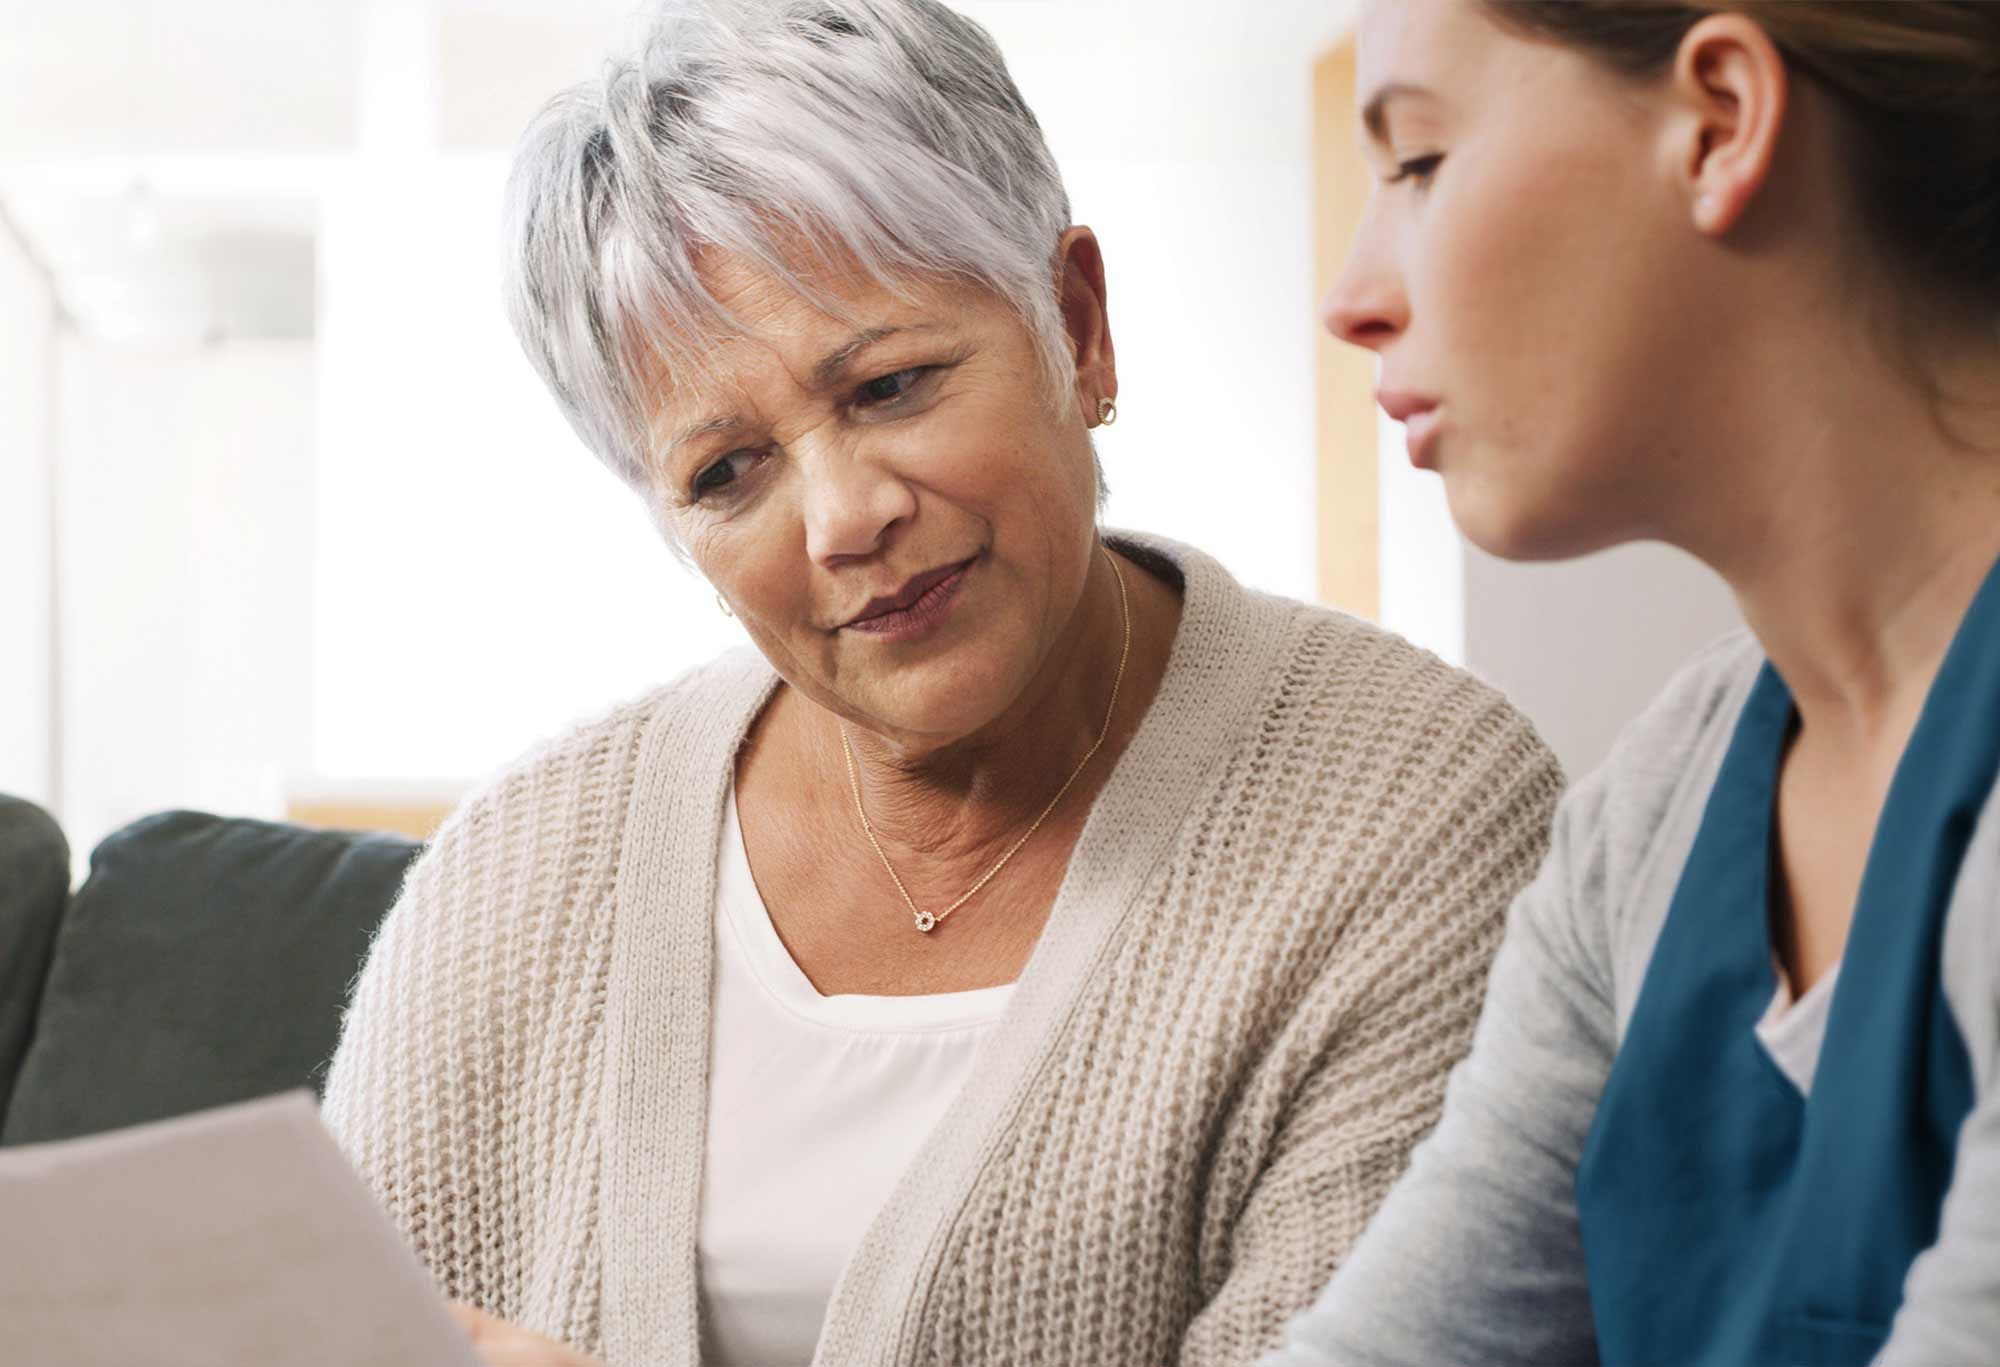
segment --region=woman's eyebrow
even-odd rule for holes
[[[821,388],[828,387],[838,381],[849,364],[858,354],[889,337],[906,333],[918,333],[938,330],[936,324],[912,324],[899,326],[888,326],[864,330],[835,350],[827,354],[815,364],[813,371],[814,383]]]
[[[1368,99],[1361,112],[1362,123],[1371,137],[1379,143],[1389,142],[1387,130],[1387,110],[1396,100],[1411,98],[1435,99],[1435,93],[1427,87],[1407,82],[1392,82],[1381,87]]]
[[[887,326],[863,330],[816,362],[812,371],[816,387],[825,388],[836,383],[852,360],[868,348],[895,335],[936,330],[936,324],[912,324],[901,326]],[[715,416],[692,424],[678,431],[665,445],[664,454],[669,456],[693,441],[737,428],[743,425],[740,419],[730,416]]]
[[[718,416],[698,422],[680,430],[665,446],[663,456],[670,457],[689,443],[708,436],[732,430],[742,425],[738,418]]]
[[[824,355],[814,366],[813,375],[816,385],[823,387],[836,381],[853,358],[867,348],[903,330],[897,327],[881,327],[864,330],[836,349]]]

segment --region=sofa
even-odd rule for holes
[[[299,1087],[321,1090],[352,980],[420,845],[398,836],[329,830],[180,811],[146,817],[106,837],[92,853],[87,878],[72,892],[70,847],[56,821],[34,804],[0,795],[0,1147],[75,1137]]]

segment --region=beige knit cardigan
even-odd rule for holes
[[[1438,1112],[1446,1072],[1466,1049],[1507,904],[1538,866],[1561,778],[1528,724],[1490,689],[1393,636],[1346,616],[1242,589],[1210,558],[1157,538],[1118,537],[1125,552],[1184,582],[1184,614],[1158,697],[1092,809],[1043,934],[975,1071],[862,1239],[831,1301],[816,1363],[1100,1367],[1250,1363],[1327,1281]],[[762,659],[733,654],[537,751],[456,813],[412,872],[357,985],[325,1099],[325,1118],[447,1293],[627,1367],[698,1363],[696,1232],[702,1171],[717,846],[734,753],[776,681]]]

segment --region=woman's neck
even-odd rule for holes
[[[1942,409],[1938,397],[1866,352],[1873,342],[1834,337],[1812,354],[1773,355],[1760,372],[1785,376],[1780,388],[1760,383],[1758,394],[1737,396],[1723,450],[1731,453],[1721,498],[1709,493],[1693,534],[1680,540],[1728,580],[1750,625],[1794,695],[1805,724],[1861,744],[1883,733],[1907,732],[1975,593],[2000,555],[2000,362],[1992,349],[1940,381],[1965,401]]]

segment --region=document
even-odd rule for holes
[[[299,1092],[75,1141],[0,1149],[0,1365],[19,1367],[480,1367],[468,1340],[450,1318],[438,1290],[324,1129],[311,1096]]]

